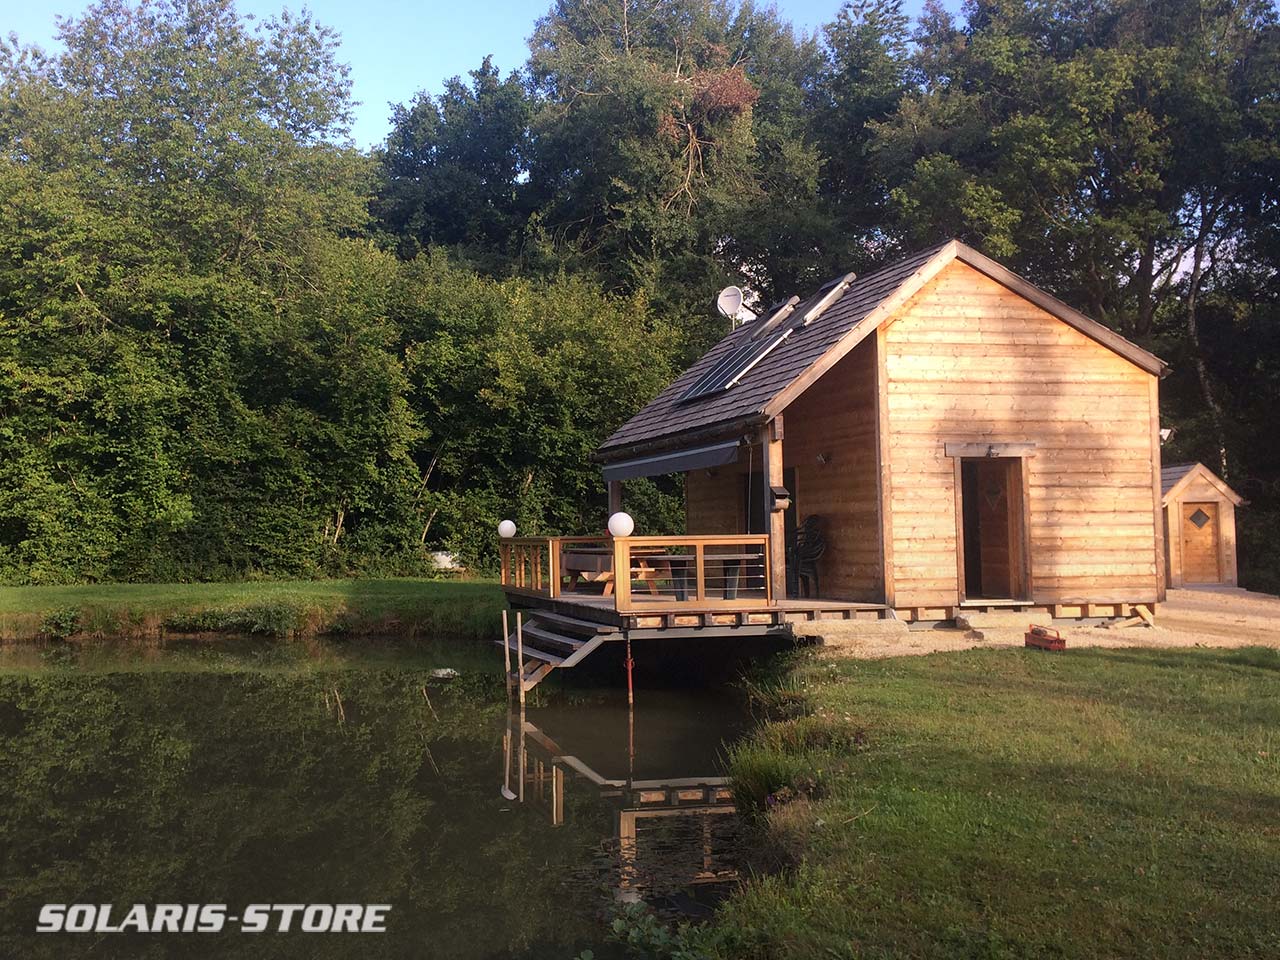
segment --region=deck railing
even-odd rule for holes
[[[720,536],[626,537],[528,537],[503,539],[501,546],[502,585],[551,599],[593,596],[611,598],[617,612],[651,609],[739,609],[768,605],[773,602],[768,535],[732,535]]]

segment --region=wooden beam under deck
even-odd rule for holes
[[[562,595],[556,598],[519,588],[503,587],[512,607],[528,610],[540,609],[628,631],[632,637],[676,634],[684,632],[694,636],[724,635],[772,631],[792,622],[823,620],[880,619],[890,616],[889,608],[883,604],[816,599],[786,599],[767,605],[735,606],[730,602],[720,601],[697,604],[672,600],[666,607],[660,601],[643,609],[620,614],[615,610],[612,597],[585,595]]]

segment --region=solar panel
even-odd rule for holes
[[[741,378],[790,335],[790,328],[767,341],[749,340],[717,362],[680,397],[680,402],[687,402],[720,392],[734,386]]]
[[[687,390],[681,396],[678,402],[689,402],[730,389],[744,376],[793,333],[809,324],[842,295],[854,278],[854,274],[850,273],[826,282],[808,302],[812,304],[801,317],[793,315],[800,298],[793,297],[775,311],[759,329],[743,343],[720,359]]]

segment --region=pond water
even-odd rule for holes
[[[470,674],[442,682],[421,669],[379,669],[76,672],[64,670],[0,676],[0,957],[572,957],[589,946],[598,958],[616,954],[605,942],[606,921],[619,904],[643,901],[668,916],[701,916],[736,881],[738,824],[723,776],[723,746],[745,731],[743,703],[729,689],[640,690],[631,712],[623,689],[541,691],[523,714],[509,708],[498,676]],[[231,916],[249,904],[391,904],[385,934],[244,934],[232,925],[217,934],[35,934],[36,919],[44,903],[135,904],[227,904]]]

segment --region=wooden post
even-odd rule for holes
[[[783,422],[780,414],[767,424],[761,434],[763,490],[765,513],[768,527],[769,579],[770,589],[773,597],[782,598],[786,597],[786,573],[785,512],[774,509],[772,488],[784,486],[783,440]]]
[[[525,730],[526,722],[525,717],[523,683],[521,683],[521,708],[519,714],[518,757],[517,763],[518,783],[517,799],[523,804],[525,797],[525,787],[527,776],[527,751],[525,745]],[[519,613],[517,615],[517,632],[520,628]]]
[[[876,360],[877,413],[876,418],[877,519],[879,528],[879,548],[884,602],[890,608],[895,608],[892,500],[891,477],[891,451],[888,402],[888,386],[886,360],[887,351],[885,330],[882,326],[877,329],[875,342]]]
[[[560,826],[565,822],[564,809],[564,793],[565,777],[563,768],[557,764],[553,764],[552,771],[552,820],[553,826]]]
[[[522,612],[516,611],[517,667],[518,674],[517,681],[519,693],[519,701],[523,712],[525,701],[523,642]],[[523,779],[522,781],[522,792],[523,790]]]
[[[630,551],[628,538],[613,538],[614,557],[613,562],[615,610],[624,611],[630,609],[631,591]]]
[[[509,639],[510,635],[508,611],[504,609],[502,612],[502,632],[504,656],[504,674],[507,693],[510,697],[511,689],[511,672]]]
[[[501,568],[501,584],[506,585],[511,585],[511,547],[509,543],[503,542],[500,546]]]
[[[549,596],[554,599],[560,596],[561,588],[561,539],[557,537],[548,539],[549,569],[550,582],[549,587]]]
[[[515,795],[510,790],[511,766],[513,746],[512,728],[512,715],[510,709],[510,704],[508,700],[508,711],[503,739],[504,759],[504,772],[503,795],[504,799],[509,799]]]
[[[1166,602],[1165,551],[1169,548],[1165,541],[1163,506],[1162,502],[1160,422],[1159,405],[1159,376],[1151,376],[1149,386],[1149,405],[1154,537],[1154,559],[1156,567],[1156,602]],[[1169,533],[1170,539],[1174,539],[1174,531],[1171,524]],[[1180,538],[1180,526],[1178,532]]]
[[[608,500],[608,515],[610,516],[622,510],[622,481],[618,480],[612,480],[607,482]]]

